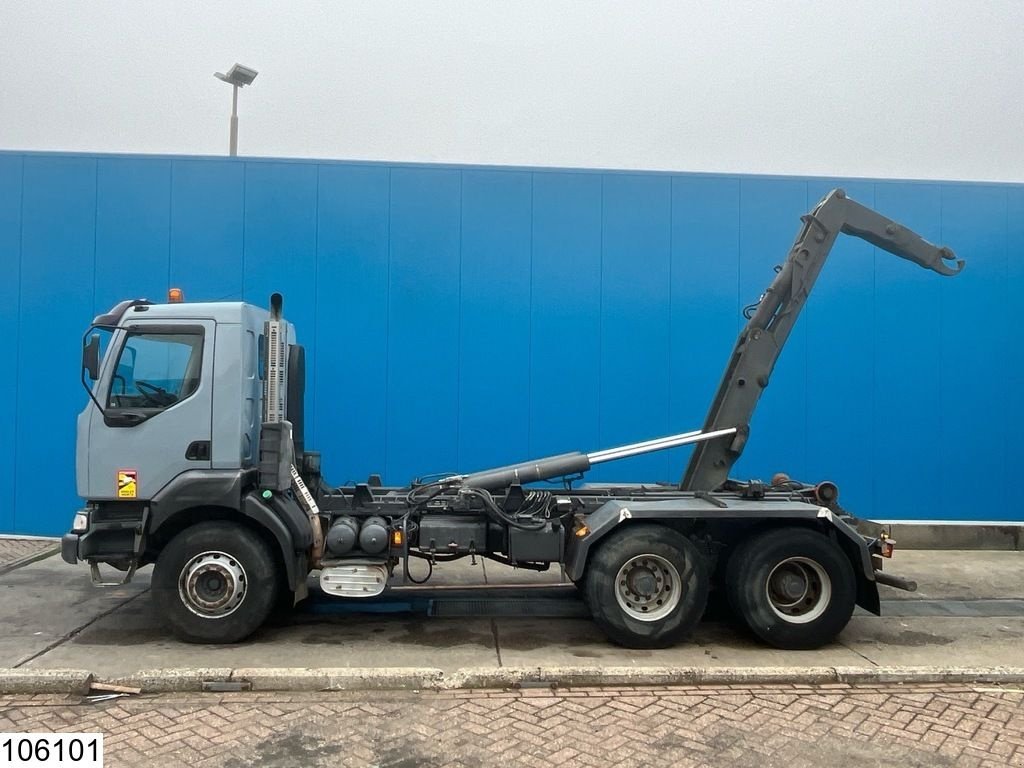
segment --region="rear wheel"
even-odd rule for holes
[[[730,557],[726,580],[729,603],[751,631],[763,641],[782,649],[813,649],[829,643],[848,623],[856,602],[856,582],[851,563],[837,543],[823,534],[804,528],[789,527],[770,531],[756,536],[741,544]]]
[[[708,598],[709,576],[706,561],[686,537],[674,530],[657,525],[635,524],[610,534],[591,557],[584,579],[584,596],[596,622],[615,643],[630,648],[665,648],[677,643],[690,633],[702,616]]]
[[[259,536],[247,528],[227,522],[208,522],[193,526],[183,531],[168,543],[157,559],[152,580],[153,597],[158,611],[174,634],[187,643],[231,643],[243,640],[264,623],[278,599],[279,580],[273,557],[268,546]]]

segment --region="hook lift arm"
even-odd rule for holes
[[[957,275],[965,265],[949,248],[935,246],[905,227],[847,197],[843,190],[837,188],[824,197],[812,212],[802,217],[803,226],[785,262],[760,300],[740,334],[706,418],[703,433],[713,432],[726,427],[736,427],[736,433],[701,442],[697,445],[681,481],[681,490],[711,491],[719,488],[728,478],[730,470],[744,449],[753,413],[791,331],[839,234],[843,233],[860,238],[881,249],[945,276]]]

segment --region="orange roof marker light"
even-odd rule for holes
[[[170,288],[168,292],[168,303],[182,303],[184,299],[183,291],[179,288]]]

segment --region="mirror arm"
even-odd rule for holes
[[[106,413],[103,407],[93,393],[93,386],[86,379],[87,367],[83,364],[81,372],[81,382],[90,398],[94,403],[101,414],[105,416]],[[93,329],[99,326],[93,325],[88,329],[83,337],[83,348],[87,347],[89,342],[86,341]],[[97,382],[99,377],[98,356],[97,359],[97,378],[93,380],[93,383]]]
[[[86,368],[83,366],[81,374],[81,381],[83,386],[91,399],[95,404],[100,413],[105,416],[106,413],[103,407],[95,396],[92,390],[93,389],[86,380]]]

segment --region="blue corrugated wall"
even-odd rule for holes
[[[164,297],[168,286],[180,286],[190,300],[238,299],[263,305],[274,289],[286,294],[285,310],[309,348],[308,444],[322,450],[327,479],[338,483],[381,471],[387,482],[402,483],[419,474],[474,469],[569,450],[590,450],[698,427],[740,324],[742,306],[755,300],[788,250],[803,214],[833,186],[957,251],[969,264],[962,276],[945,280],[853,239],[840,241],[787,348],[756,417],[748,450],[734,474],[766,478],[779,469],[803,479],[835,479],[850,510],[878,518],[1024,520],[1023,504],[1010,492],[1021,461],[1023,355],[1014,339],[1024,290],[1024,186],[201,158],[0,153],[0,305],[9,362],[0,390],[0,532],[54,534],[64,530],[76,505],[73,479],[74,421],[85,398],[79,380],[81,334],[93,315],[125,297]],[[681,449],[600,467],[592,479],[677,480],[687,454]]]

